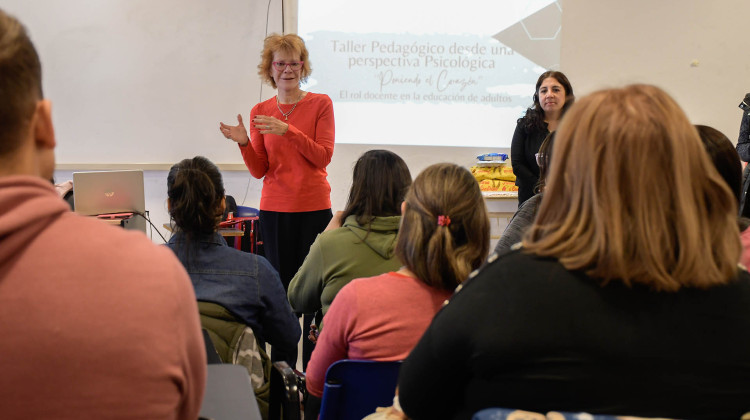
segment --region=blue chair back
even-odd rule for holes
[[[251,207],[245,206],[241,206],[237,205],[237,211],[234,215],[234,217],[258,217],[259,213],[258,209]]]
[[[319,420],[330,420],[334,419],[349,420],[359,420],[375,411],[376,407],[386,407],[391,405],[395,394],[401,361],[387,362],[360,360],[340,360],[331,365],[327,370],[320,412]]]

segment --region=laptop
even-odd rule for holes
[[[75,212],[84,215],[109,215],[114,217],[124,213],[145,213],[144,179],[142,170],[115,170],[109,171],[74,172],[73,177],[74,204]],[[134,216],[132,220],[136,222],[135,228],[145,232],[146,228],[145,221],[141,216]]]

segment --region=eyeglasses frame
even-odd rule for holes
[[[285,71],[288,66],[292,71],[299,70],[303,67],[304,61],[293,61],[289,62],[277,61],[273,61],[272,64],[273,68],[279,71]],[[294,68],[293,65],[298,63],[299,67],[300,68]],[[283,67],[279,67],[279,64],[283,64]]]

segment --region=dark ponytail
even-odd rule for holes
[[[205,157],[199,156],[192,159],[186,159],[171,167],[167,180],[170,216],[177,229],[185,234],[188,239],[213,233],[217,228],[223,213],[222,204],[225,194],[222,178],[218,168]]]

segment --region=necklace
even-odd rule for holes
[[[300,93],[298,100],[295,102],[293,107],[287,112],[286,113],[281,109],[278,98],[278,94],[276,97],[276,104],[278,109],[280,113],[284,116],[285,120],[288,120],[288,116],[293,112],[299,102],[302,98],[302,93]]]

